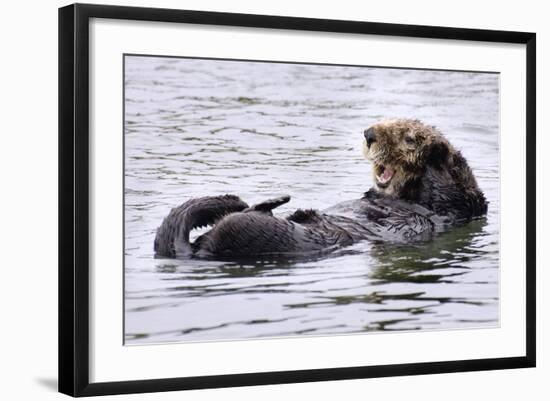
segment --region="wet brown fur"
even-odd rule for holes
[[[460,151],[456,150],[436,127],[427,125],[418,120],[406,119],[394,119],[382,121],[369,127],[373,130],[375,140],[368,146],[364,139],[363,151],[366,158],[373,162],[373,176],[375,184],[375,190],[382,194],[420,204],[442,215],[453,214],[457,218],[470,218],[484,214],[487,210],[487,202],[476,181],[471,169]],[[395,171],[391,181],[385,185],[378,182],[376,176],[382,173],[386,167]]]

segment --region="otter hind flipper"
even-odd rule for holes
[[[188,255],[192,253],[191,245],[189,242],[189,234],[192,229],[216,223],[220,219],[228,214],[246,209],[248,205],[238,197],[234,195],[223,195],[221,196],[210,196],[190,199],[178,207],[173,208],[158,228],[154,242],[154,250],[156,256],[174,257]]]
[[[270,199],[267,200],[254,205],[244,210],[244,212],[257,211],[257,212],[270,213],[274,209],[284,204],[289,202],[291,198],[289,195],[284,195],[279,197]]]

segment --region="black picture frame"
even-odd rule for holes
[[[535,258],[536,236],[535,196],[536,74],[536,33],[439,27],[258,15],[98,5],[74,4],[59,9],[59,391],[72,396],[87,396],[227,387],[395,376],[534,367],[536,361]],[[526,49],[526,195],[526,318],[526,351],[524,356],[517,357],[387,365],[236,374],[112,382],[89,383],[89,193],[89,118],[88,114],[89,78],[89,22],[91,18],[150,21],[227,26],[377,35],[524,44]]]

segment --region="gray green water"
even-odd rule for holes
[[[125,69],[125,344],[222,340],[303,335],[331,335],[374,331],[454,329],[498,326],[499,320],[499,82],[496,74],[201,60],[126,56]],[[292,201],[276,210],[281,215],[300,207],[324,209],[343,200],[356,199],[372,185],[370,166],[361,156],[362,130],[383,117],[411,117],[439,127],[468,160],[490,204],[487,217],[443,234],[430,243],[406,246],[387,246],[359,243],[327,258],[294,261],[260,260],[222,262],[199,260],[154,259],[153,250],[154,231],[168,211],[191,197],[232,193],[251,203],[288,193]]]

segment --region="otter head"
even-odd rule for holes
[[[449,157],[454,151],[449,142],[433,127],[425,125],[417,120],[396,119],[392,120],[385,120],[371,126],[364,131],[363,150],[365,157],[373,163],[373,175],[376,191],[401,198],[410,198],[412,189],[418,188],[418,182],[424,175],[428,167],[441,169],[446,164]]]
[[[367,128],[363,134],[363,152],[366,158],[372,162],[375,190],[380,193],[394,197],[420,203],[429,208],[443,214],[452,213],[459,217],[467,218],[485,213],[487,209],[487,203],[483,194],[478,187],[474,176],[464,157],[443,136],[440,131],[417,120],[403,119],[393,119],[379,122]]]

